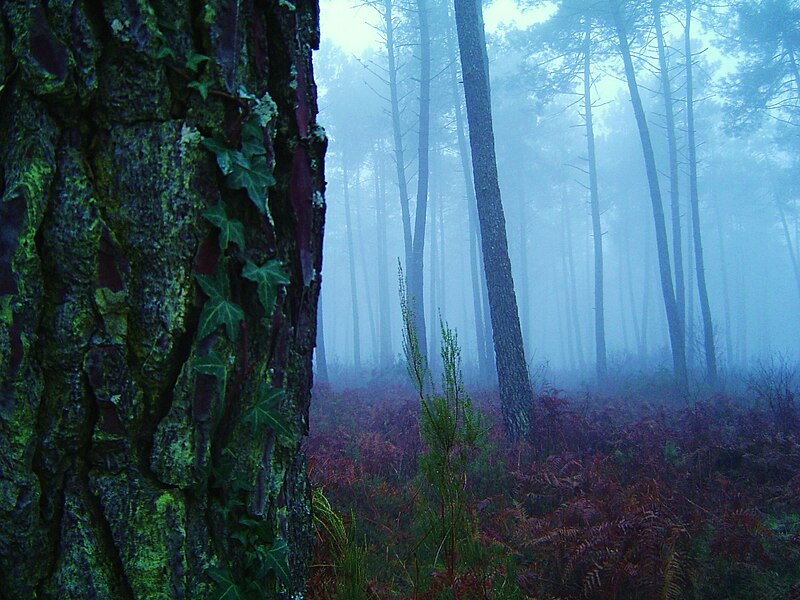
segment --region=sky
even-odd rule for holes
[[[371,46],[377,46],[376,32],[369,24],[377,16],[374,10],[362,2],[355,2],[351,0],[320,0],[322,44],[331,43],[342,48],[348,53],[359,56]],[[515,24],[520,27],[525,27],[543,18],[549,13],[548,9],[539,9],[523,11],[515,4],[514,0],[493,0],[484,10],[484,21],[487,32],[493,32],[504,26]]]

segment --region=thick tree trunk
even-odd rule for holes
[[[604,322],[605,318],[604,301],[602,227],[601,229],[596,157],[592,110],[591,81],[591,20],[587,17],[584,47],[584,114],[586,129],[589,175],[589,183],[593,240],[595,309],[594,319],[595,327],[595,343],[596,371],[598,379],[603,380],[607,374],[607,363]]]
[[[674,375],[679,388],[686,390],[688,383],[685,356],[685,334],[678,311],[672,277],[664,214],[653,148],[643,107],[637,84],[625,27],[618,0],[610,0],[620,51],[623,59],[626,77],[641,142],[648,181],[655,228],[660,280],[665,307],[672,353]]]
[[[472,288],[473,311],[475,324],[476,340],[480,378],[484,381],[490,380],[491,362],[488,355],[486,329],[484,325],[484,318],[488,319],[483,310],[483,288],[479,265],[480,257],[477,208],[470,164],[470,159],[464,126],[460,91],[458,87],[457,62],[457,57],[452,37],[450,19],[448,19],[448,46],[450,62],[450,80],[453,100],[460,161],[464,178],[469,226],[470,268]]]
[[[686,64],[686,90],[688,150],[690,195],[692,222],[692,237],[694,249],[695,266],[704,334],[704,345],[707,377],[712,386],[718,383],[717,361],[714,334],[705,275],[704,258],[700,226],[695,129],[694,122],[693,83],[691,41],[690,27],[691,23],[692,0],[686,0],[686,13],[684,37],[684,45]]]
[[[505,221],[498,180],[491,111],[488,64],[480,2],[476,0],[455,0],[455,12],[466,101],[475,186],[492,325],[497,369],[504,420],[508,439],[514,440],[524,436],[529,430],[529,408],[532,401],[532,392],[525,357],[507,242]]]
[[[316,104],[310,49],[318,44],[317,4],[207,2],[203,19],[196,19],[191,3],[55,1],[44,3],[2,2],[0,61],[4,88],[0,93],[0,513],[0,598],[215,599],[227,588],[261,596],[302,593],[313,537],[309,515],[310,489],[299,438],[306,431],[321,263],[323,136],[315,124]],[[258,418],[260,408],[270,411],[283,425],[277,432]],[[256,546],[268,551],[275,562],[266,564]]]

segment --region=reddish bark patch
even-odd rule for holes
[[[193,273],[201,275],[212,275],[215,271],[220,256],[219,245],[216,239],[216,234],[207,237],[202,241],[195,256],[193,264]]]
[[[304,138],[308,136],[308,124],[309,114],[307,96],[307,83],[306,68],[305,64],[296,65],[297,75],[297,84],[296,93],[297,107],[295,113],[300,137]]]
[[[197,373],[197,375],[193,400],[193,414],[196,422],[207,422],[210,418],[212,401],[215,391],[218,386],[216,378],[214,376]]]
[[[42,7],[38,4],[32,11],[31,15],[32,25],[32,30],[30,38],[30,49],[31,55],[44,70],[63,81],[67,74],[68,58],[66,48],[58,43],[47,26],[47,17]]]
[[[309,165],[308,153],[305,147],[298,143],[294,151],[292,172],[289,189],[292,205],[296,219],[296,236],[303,278],[305,286],[310,283],[313,271],[313,256],[311,250],[311,238],[313,222],[312,197],[313,193],[312,176]]]
[[[12,258],[19,244],[19,236],[24,222],[26,205],[21,195],[4,202],[0,202],[0,295],[17,294],[18,290],[12,267]]]
[[[129,267],[123,256],[114,243],[108,230],[104,229],[101,235],[98,252],[98,280],[101,287],[109,288],[111,291],[118,292],[124,290],[124,285],[123,274],[129,274]]]

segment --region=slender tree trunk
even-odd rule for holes
[[[369,268],[364,243],[365,235],[360,234],[355,237],[356,245],[358,252],[357,260],[359,264],[362,278],[362,289],[365,300],[365,308],[367,316],[367,323],[369,327],[371,346],[372,351],[370,355],[373,360],[377,357],[379,345],[378,334],[373,303],[373,295],[370,284]],[[360,198],[361,187],[360,170],[357,170],[354,191],[355,200],[353,208],[355,223],[355,231],[359,233],[364,232],[360,207],[364,206]]]
[[[695,129],[694,120],[693,86],[691,39],[690,28],[691,24],[692,0],[686,0],[686,7],[684,41],[684,46],[686,62],[687,130],[691,213],[692,217],[692,234],[699,299],[703,325],[706,372],[710,385],[717,385],[718,379],[717,360],[714,333],[705,275],[704,258],[700,225]]]
[[[722,219],[718,204],[714,203],[715,220],[717,227],[718,249],[720,256],[720,263],[722,279],[723,297],[723,306],[725,325],[725,332],[726,352],[728,365],[732,364],[734,359],[733,352],[733,347],[731,319],[730,296],[726,252]]]
[[[439,275],[438,271],[439,263],[439,254],[437,220],[438,199],[434,189],[431,194],[430,260],[429,309],[428,313],[430,316],[429,347],[428,352],[430,367],[433,373],[437,372],[434,367],[438,353],[437,350],[437,333],[438,321],[436,317],[437,313],[438,291]]]
[[[633,274],[630,257],[631,252],[629,238],[628,236],[623,236],[624,242],[625,265],[626,269],[630,310],[632,321],[636,347],[637,352],[643,356],[644,354],[641,331],[639,327],[638,315],[633,285]]]
[[[457,57],[452,31],[451,21],[449,18],[447,36],[450,64],[450,79],[454,108],[459,154],[464,179],[469,227],[469,245],[473,308],[480,379],[487,382],[490,378],[491,362],[488,353],[488,338],[484,322],[484,317],[488,323],[488,311],[483,311],[483,300],[485,287],[482,283],[480,268],[481,259],[477,208],[470,164],[470,159],[463,120],[460,90],[458,86]]]
[[[567,260],[567,269],[568,279],[565,283],[570,291],[569,297],[570,301],[568,305],[572,318],[572,327],[575,337],[575,343],[580,371],[585,373],[586,367],[585,355],[583,350],[579,311],[578,312],[576,277],[574,262],[574,253],[570,218],[569,217],[566,206],[566,198],[562,194],[562,228],[564,233],[565,245],[564,250]]]
[[[570,368],[573,372],[578,370],[578,363],[576,359],[575,343],[578,338],[574,334],[574,325],[576,314],[572,311],[573,301],[571,294],[574,290],[570,284],[567,252],[566,230],[564,225],[563,202],[561,218],[562,222],[561,233],[561,251],[562,283],[559,287],[563,289],[564,297],[564,313],[566,329],[567,346],[570,363]]]
[[[324,137],[315,125],[316,103],[310,51],[318,42],[315,0],[288,10],[277,3],[250,3],[245,16],[228,2],[198,21],[189,2],[71,2],[55,0],[43,3],[2,2],[0,30],[14,31],[14,43],[0,44],[0,70],[14,64],[14,72],[3,72],[0,108],[0,392],[0,598],[162,600],[221,597],[220,579],[231,577],[239,594],[255,597],[302,594],[311,548],[310,492],[300,440],[307,423],[315,336],[322,235]],[[242,132],[250,138],[246,161],[275,185],[233,190],[218,167],[239,145]],[[282,435],[247,418],[267,393],[286,427]],[[187,53],[210,57],[196,77],[209,87],[206,99],[179,77]],[[281,263],[281,282],[261,287],[246,277],[273,259]],[[275,107],[268,125],[245,118],[255,106],[239,88]],[[234,239],[227,241],[216,224],[233,223]],[[271,552],[274,564],[256,558],[258,549]],[[169,15],[171,27],[162,27],[155,15]],[[247,538],[258,534],[259,549]]]
[[[475,186],[489,300],[501,401],[507,436],[512,441],[525,436],[529,429],[529,408],[532,401],[532,392],[526,364],[507,243],[505,221],[498,182],[491,111],[488,64],[480,2],[474,0],[455,0],[455,11],[464,83]]]
[[[353,354],[354,368],[356,372],[360,371],[361,367],[360,328],[360,322],[358,304],[358,290],[356,278],[355,252],[354,246],[349,197],[349,180],[346,160],[344,156],[342,157],[343,179],[344,201],[349,268],[351,293],[351,303],[353,334]]]
[[[413,252],[408,187],[405,171],[405,164],[398,83],[398,70],[394,37],[395,35],[393,11],[393,0],[384,0],[384,18],[390,98],[390,109],[392,124],[394,159],[396,167],[402,219],[405,257],[405,271],[408,277],[410,273]]]
[[[652,259],[652,247],[648,242],[645,246],[644,263],[643,267],[644,269],[643,277],[644,281],[643,291],[642,312],[642,319],[641,323],[642,331],[642,356],[646,357],[649,351],[648,341],[649,323],[649,315],[651,283]]]
[[[800,261],[794,249],[794,246],[791,237],[783,206],[776,196],[775,199],[775,203],[778,209],[785,240],[789,254],[795,280],[798,289],[798,293],[800,293]]]
[[[675,290],[675,302],[677,310],[677,326],[683,331],[682,335],[685,339],[685,283],[683,261],[680,201],[680,188],[678,158],[675,121],[671,82],[661,21],[661,0],[655,0],[653,4],[654,22],[657,41],[661,84],[665,107],[665,119],[668,149],[671,221],[672,225],[672,243]]]
[[[325,345],[323,321],[323,311],[321,300],[318,304],[316,341],[315,356],[315,373],[318,383],[326,384],[330,382],[328,371]]]
[[[688,385],[685,355],[685,333],[682,327],[674,292],[664,214],[654,154],[648,127],[641,99],[639,93],[622,14],[618,0],[610,0],[616,30],[634,112],[640,136],[648,181],[654,221],[659,264],[659,273],[667,320],[672,353],[674,375],[678,386],[685,391]]]
[[[601,227],[595,146],[592,111],[591,80],[591,19],[587,18],[585,26],[584,59],[584,114],[586,130],[588,157],[590,198],[593,239],[595,308],[594,315],[596,371],[598,379],[603,380],[607,373],[607,364],[605,334],[605,319],[604,302],[602,228]]]
[[[418,179],[414,229],[412,245],[412,259],[408,272],[408,291],[411,297],[410,302],[415,318],[415,326],[421,352],[427,352],[426,326],[424,300],[424,250],[427,213],[429,170],[430,104],[430,72],[431,68],[429,18],[426,0],[417,0],[420,42],[420,80],[418,156]]]
[[[380,364],[384,368],[392,363],[392,352],[391,317],[389,301],[389,288],[388,265],[386,203],[386,196],[385,183],[386,179],[381,158],[376,150],[374,168],[376,175],[376,231],[377,237],[376,242],[378,266],[378,285]]]

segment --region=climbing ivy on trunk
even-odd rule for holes
[[[4,1],[0,30],[0,450],[0,597],[153,599],[287,597],[302,591],[311,542],[310,491],[299,438],[306,433],[321,255],[324,134],[317,124],[311,50],[318,45],[318,9],[315,1],[266,4],[243,0],[213,0],[202,2],[56,0],[47,2]]]

